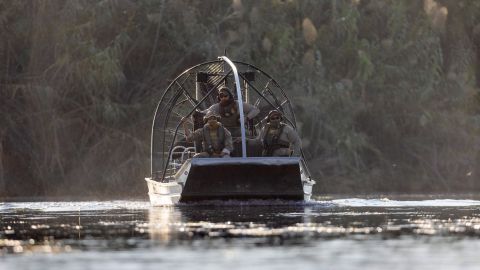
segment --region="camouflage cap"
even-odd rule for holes
[[[274,115],[279,115],[277,116],[283,117],[283,115],[280,111],[276,110],[271,110],[268,114],[268,118],[270,118]]]
[[[220,116],[216,113],[212,111],[208,111],[204,117],[203,118],[205,124],[211,117],[215,117],[217,121],[220,119]]]

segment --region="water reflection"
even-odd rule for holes
[[[152,208],[148,210],[148,230],[150,239],[163,243],[167,243],[171,241],[174,236],[173,234],[177,231],[174,225],[182,223],[182,218],[181,211],[177,211],[174,207],[161,207],[159,208]]]
[[[423,269],[477,269],[480,262],[477,251],[480,246],[480,209],[478,201],[406,202],[379,200],[365,200],[349,199],[337,203],[333,201],[307,204],[272,203],[247,204],[238,202],[214,203],[199,205],[181,205],[173,207],[151,208],[147,202],[20,203],[10,205],[0,204],[0,269],[32,269],[40,265],[49,269],[79,268],[104,269],[106,265],[113,269],[155,269],[173,266],[177,269],[223,269],[228,268],[251,269],[278,269],[283,267],[307,269],[351,269],[354,265],[367,269],[398,268],[399,263]],[[33,254],[36,256],[16,256],[11,254]],[[46,257],[42,254],[56,254]]]
[[[280,237],[286,244],[290,240],[323,238],[342,237],[357,235],[378,235],[384,238],[393,238],[403,235],[460,235],[465,236],[480,235],[480,212],[478,207],[453,208],[449,207],[433,208],[388,208],[368,207],[342,208],[321,206],[297,205],[295,206],[255,206],[241,207],[237,206],[181,207],[153,208],[149,210],[149,221],[148,230],[151,239],[166,243],[181,240],[193,240],[199,238],[257,238]]]
[[[393,239],[402,236],[447,236],[476,237],[480,236],[480,207],[476,205],[446,206],[424,206],[416,207],[410,202],[405,207],[394,206],[392,202],[386,202],[385,208],[378,203],[358,207],[356,201],[351,206],[337,205],[331,203],[299,204],[282,203],[266,204],[247,204],[238,202],[202,204],[152,208],[146,203],[109,202],[104,204],[98,202],[86,203],[61,203],[29,204],[8,206],[0,205],[0,249],[3,254],[37,252],[45,253],[68,252],[72,250],[116,250],[170,246],[210,245],[214,240],[218,244],[234,243],[238,245],[309,245],[320,239],[341,239],[362,237],[372,239]]]
[[[148,226],[149,234],[152,239],[167,242],[173,239],[183,239],[203,237],[232,237],[240,229],[250,229],[263,230],[272,229],[276,227],[294,226],[297,224],[311,221],[308,213],[312,210],[308,207],[296,207],[295,209],[289,208],[289,210],[276,207],[269,207],[247,206],[249,207],[217,205],[218,206],[182,206],[153,208],[149,209],[148,214],[149,219]],[[304,211],[306,215],[296,215],[293,217],[283,219],[278,216],[278,210],[285,211]]]

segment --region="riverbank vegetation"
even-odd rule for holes
[[[227,49],[229,57],[256,65],[271,74],[288,92],[294,103],[309,164],[317,181],[316,192],[340,193],[391,192],[454,192],[479,191],[480,103],[480,4],[475,1],[441,0],[335,0],[199,1],[195,0],[27,1],[16,0],[0,2],[0,193],[4,196],[31,196],[90,195],[106,197],[144,196],[146,188],[142,179],[149,174],[149,132],[155,105],[168,83],[186,67],[215,58]]]

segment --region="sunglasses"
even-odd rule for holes
[[[278,116],[274,116],[270,117],[270,120],[278,120],[281,118]]]
[[[225,94],[220,94],[219,96],[220,98],[229,97],[229,95]]]

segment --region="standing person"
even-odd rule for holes
[[[267,123],[262,129],[258,137],[261,141],[263,146],[263,156],[276,156],[280,157],[285,156],[301,156],[301,142],[300,138],[298,134],[293,128],[282,121],[283,117],[282,113],[276,110],[273,110],[268,113]]]
[[[218,103],[214,104],[207,109],[201,113],[213,112],[220,115],[220,121],[223,125],[226,128],[230,131],[233,137],[241,137],[240,120],[240,114],[238,104],[235,100],[233,95],[229,88],[224,86],[219,89],[218,94]],[[243,109],[245,117],[245,123],[257,116],[260,110],[254,106],[243,101]]]
[[[193,141],[201,143],[202,147],[202,152],[198,153],[193,157],[198,157],[202,158],[209,157],[230,157],[230,154],[233,150],[231,133],[218,121],[221,118],[218,115],[212,112],[208,112],[204,118],[204,127],[195,130],[192,134],[186,125],[186,118],[183,118],[182,121],[184,127],[185,135],[187,142],[193,142]]]

